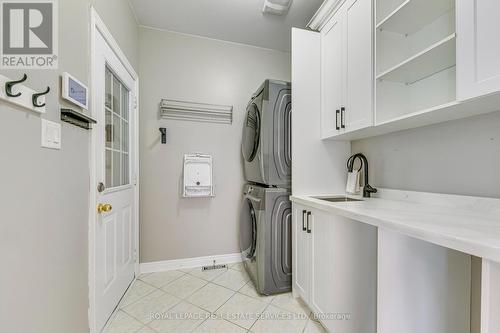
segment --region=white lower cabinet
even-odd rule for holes
[[[310,255],[311,251],[310,246],[310,237],[307,233],[307,228],[306,223],[308,211],[304,206],[293,204],[293,212],[292,221],[293,225],[292,230],[292,257],[293,273],[292,277],[293,281],[293,292],[295,296],[301,297],[304,301],[308,302],[310,279]]]
[[[293,253],[294,275],[293,289],[294,295],[303,299],[329,332],[356,333],[362,332],[367,333],[376,332],[377,245],[377,233],[376,228],[313,208],[293,203],[293,233]]]

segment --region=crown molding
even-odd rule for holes
[[[314,15],[307,25],[307,27],[311,29],[316,31],[320,31],[331,17],[335,13],[338,8],[345,0],[325,0],[318,10]]]

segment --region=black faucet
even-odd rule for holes
[[[364,165],[364,182],[365,184],[363,188],[363,197],[367,198],[371,197],[371,193],[377,193],[377,189],[372,187],[369,183],[368,164],[368,162],[366,156],[360,153],[356,153],[358,154],[353,155],[349,158],[347,163],[348,171],[352,172],[354,163],[357,157],[361,160],[362,164],[363,167]]]

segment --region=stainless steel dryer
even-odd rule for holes
[[[292,217],[291,208],[291,202],[289,201],[290,191],[282,188],[270,188],[247,184],[244,188],[244,194],[243,207],[240,219],[240,247],[244,265],[256,288],[259,293],[267,295],[291,291],[292,274],[291,221]]]
[[[248,105],[244,125],[242,143],[242,151],[244,159],[244,173],[247,181],[272,186],[282,186],[289,187],[291,182],[291,84],[283,81],[266,80],[256,92]]]

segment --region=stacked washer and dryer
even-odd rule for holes
[[[242,210],[240,220],[240,246],[244,265],[258,292],[267,295],[291,291],[292,273],[291,223],[292,217],[290,197],[291,191],[291,83],[273,80],[266,80],[252,97],[247,109],[243,132],[242,149],[245,176],[247,183],[244,187]]]

